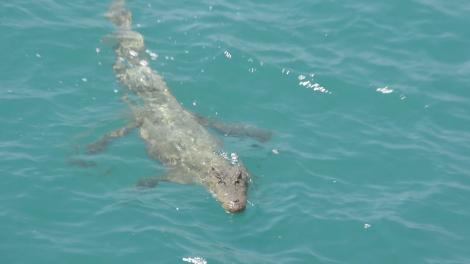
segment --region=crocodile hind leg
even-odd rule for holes
[[[250,137],[260,142],[264,142],[269,140],[272,136],[272,132],[268,130],[257,127],[253,125],[241,123],[225,123],[217,120],[204,117],[197,114],[194,114],[195,117],[201,125],[213,128],[215,130],[227,136],[242,137]]]
[[[87,146],[87,154],[95,154],[101,152],[106,148],[110,141],[124,136],[130,133],[134,129],[140,127],[142,123],[142,116],[144,111],[134,102],[125,94],[121,99],[129,106],[134,115],[134,121],[130,123],[123,127],[117,129],[113,131],[107,133],[100,138],[96,141],[92,143]]]
[[[87,146],[87,153],[90,154],[95,154],[101,152],[106,148],[110,141],[124,136],[128,134],[134,129],[138,127],[140,127],[141,123],[140,121],[135,121],[123,127],[107,133],[100,138],[94,142],[88,145]]]

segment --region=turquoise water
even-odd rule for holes
[[[116,81],[112,68],[114,57],[112,46],[100,41],[114,30],[103,16],[109,1],[16,0],[0,2],[0,29],[2,57],[0,64],[0,170],[0,263],[187,263],[199,257],[211,263],[470,263],[470,211],[467,203],[470,198],[470,31],[470,2],[461,0],[355,1],[244,1],[213,0],[193,1],[133,0],[128,4],[135,17],[135,29],[143,34],[148,48],[159,55],[150,65],[162,74],[175,95],[189,110],[229,122],[246,122],[274,131],[274,137],[269,142],[260,144],[249,139],[223,137],[226,151],[238,153],[253,175],[247,211],[236,215],[226,214],[209,194],[200,186],[163,184],[152,190],[138,190],[133,187],[139,177],[157,175],[165,170],[161,165],[147,157],[144,142],[134,133],[113,143],[104,154],[85,156],[82,148],[106,132],[125,124],[132,118],[128,106],[120,100],[125,91]]]

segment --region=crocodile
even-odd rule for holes
[[[208,127],[229,136],[247,136],[262,141],[268,140],[271,135],[269,131],[245,124],[226,124],[202,117],[185,109],[172,93],[161,75],[150,67],[146,55],[146,50],[143,35],[132,29],[132,12],[126,8],[124,0],[114,0],[105,16],[116,26],[117,30],[113,35],[114,42],[115,60],[113,67],[116,77],[133,99],[126,95],[123,99],[131,108],[133,115],[133,122],[123,127],[107,133],[96,141],[88,146],[88,153],[95,153],[103,150],[110,141],[127,134],[134,129],[138,129],[140,137],[146,142],[148,157],[160,161],[165,167],[167,172],[160,176],[146,177],[140,179],[136,185],[144,187],[153,187],[162,181],[198,184],[204,186],[220,203],[225,210],[230,213],[240,212],[245,209],[247,201],[247,192],[250,181],[250,173],[235,153],[230,158],[221,151],[221,140],[209,131]]]

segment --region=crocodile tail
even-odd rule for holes
[[[125,7],[125,0],[114,0],[110,6],[107,13],[106,12],[105,17],[120,29],[129,30],[131,29],[132,19],[132,15],[130,11]]]

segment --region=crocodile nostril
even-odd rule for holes
[[[233,213],[239,212],[244,210],[245,208],[245,204],[239,199],[235,199],[237,200],[232,200],[225,204],[224,203],[224,207],[228,212]]]

